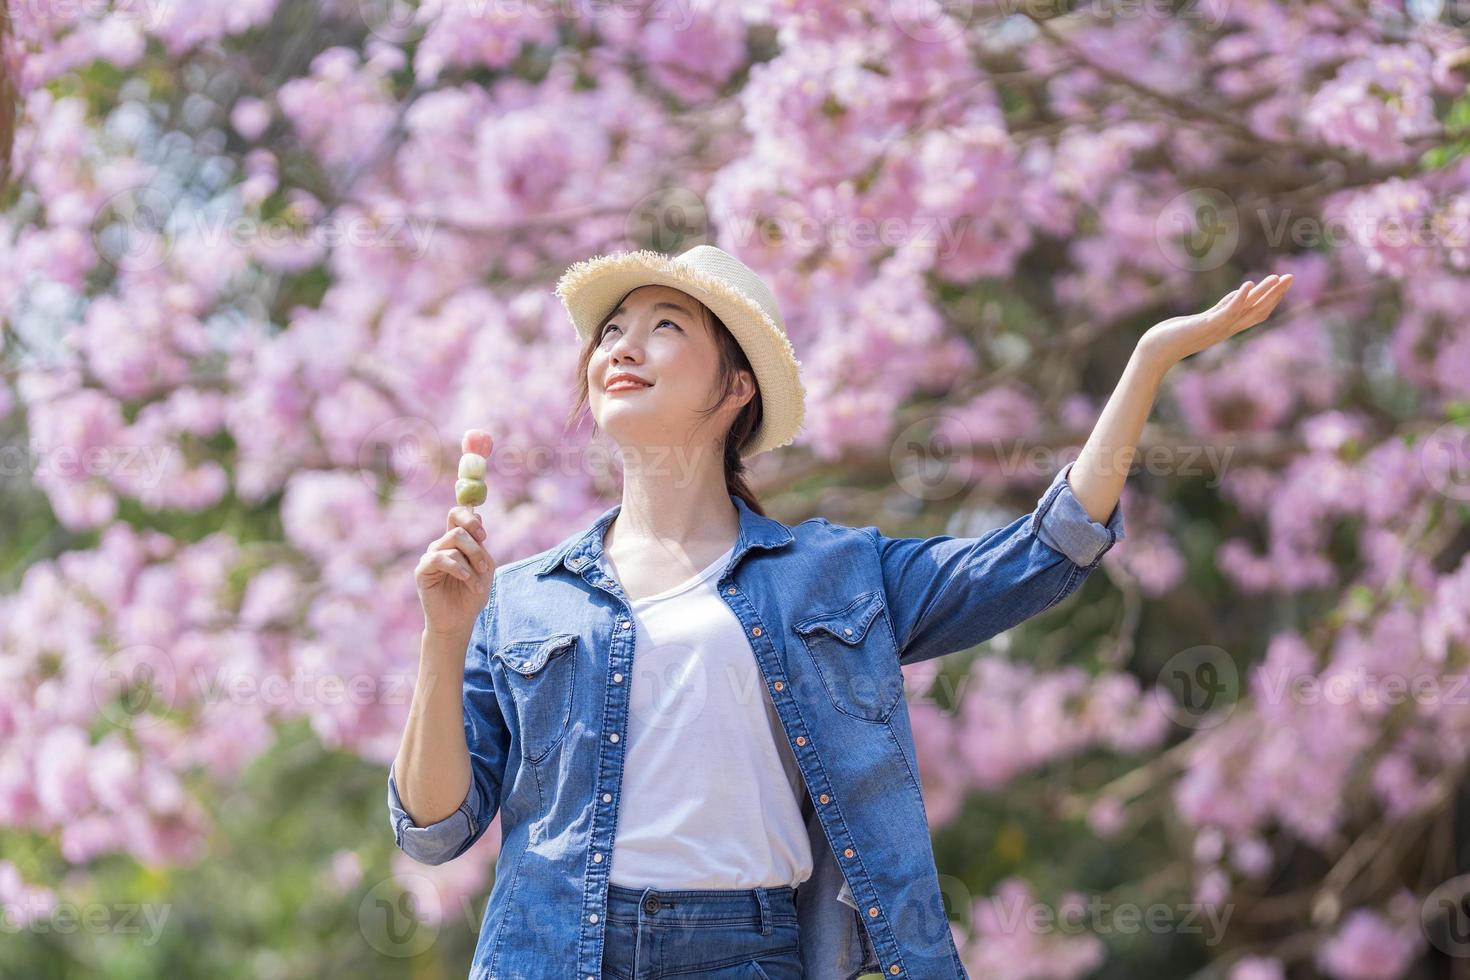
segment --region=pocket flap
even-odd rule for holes
[[[883,594],[878,590],[859,597],[839,611],[823,614],[803,621],[793,626],[794,631],[804,636],[820,631],[827,633],[843,643],[850,645],[860,642],[883,607]]]
[[[505,645],[497,651],[495,655],[518,673],[529,677],[541,669],[550,658],[573,646],[576,639],[576,634],[564,633],[542,639],[518,641]]]

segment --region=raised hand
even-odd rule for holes
[[[448,510],[445,533],[429,545],[415,569],[415,582],[425,617],[425,628],[431,632],[452,634],[467,639],[473,628],[475,618],[488,600],[496,563],[484,546],[488,534],[473,507],[486,500],[485,461],[494,441],[484,430],[467,430],[462,445],[464,450],[456,486],[458,505]],[[466,476],[466,467],[475,475]]]
[[[1235,290],[1225,295],[1210,309],[1200,313],[1176,317],[1161,322],[1150,328],[1140,340],[1139,349],[1165,368],[1265,320],[1289,289],[1294,279],[1290,273],[1283,276],[1271,275],[1257,285],[1248,280]]]

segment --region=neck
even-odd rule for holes
[[[711,449],[696,451],[681,447],[666,452],[624,453],[624,478],[621,508],[604,535],[605,548],[613,549],[615,540],[634,547],[654,543],[686,546],[702,542],[731,543],[739,533],[739,512],[726,486],[722,457]]]

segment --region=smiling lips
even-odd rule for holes
[[[637,381],[627,376],[623,376],[618,378],[606,387],[606,391],[610,393],[622,391],[643,389],[652,386],[651,384]]]

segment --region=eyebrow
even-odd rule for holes
[[[652,308],[655,311],[662,309],[677,311],[693,321],[694,316],[689,310],[675,303],[665,301],[661,301],[654,304]],[[602,322],[604,327],[613,319],[626,313],[626,305],[621,305]]]

